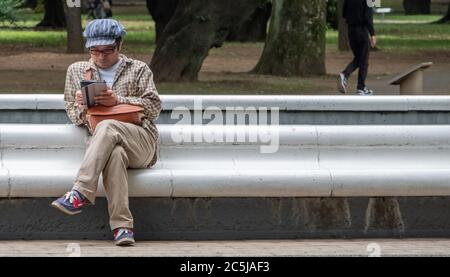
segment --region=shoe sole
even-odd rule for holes
[[[115,245],[118,246],[134,246],[135,244],[135,240],[131,238],[124,238],[120,240],[115,242]]]
[[[343,94],[346,94],[347,92],[346,87],[344,85],[340,76],[338,76],[338,91]]]
[[[79,211],[73,212],[68,210],[64,207],[58,203],[57,202],[53,202],[52,201],[51,206],[68,215],[76,215],[81,213],[82,212],[81,210]]]

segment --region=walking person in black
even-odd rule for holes
[[[354,57],[352,61],[339,76],[338,81],[338,90],[342,93],[347,93],[347,81],[351,74],[357,69],[359,69],[358,76],[357,95],[373,95],[373,91],[368,89],[365,83],[368,72],[369,47],[376,47],[376,39],[373,21],[373,0],[344,0],[343,12],[343,16],[346,20],[348,25],[348,31],[350,44]]]

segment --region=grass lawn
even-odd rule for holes
[[[450,26],[446,24],[382,24],[380,23],[375,25],[378,41],[378,47],[384,51],[391,52],[399,52],[416,53],[425,50],[450,50]],[[338,34],[336,31],[327,31],[327,47],[330,49],[336,49]]]
[[[403,0],[381,0],[381,3],[382,7],[391,8],[392,8],[395,13],[403,13]],[[431,13],[436,14],[441,14],[443,15],[446,10],[447,6],[447,4],[442,0],[431,0]]]
[[[377,33],[379,44],[379,48],[385,51],[402,52],[406,51],[412,53],[424,50],[450,50],[450,26],[439,24],[376,24]],[[18,30],[6,28],[0,29],[0,45],[25,45],[31,48],[50,47],[54,47],[63,52],[66,45],[66,33],[63,31],[37,31],[29,29],[22,29]],[[123,23],[128,30],[126,41],[127,52],[140,53],[149,53],[155,48],[155,34],[151,24],[134,21],[123,21]],[[332,50],[336,49],[338,33],[330,29],[327,33],[327,48]]]
[[[431,15],[405,16],[401,14],[388,14],[384,19],[394,21],[396,23],[383,23],[380,18],[379,14],[376,18],[376,27],[379,39],[379,48],[388,51],[404,51],[412,53],[423,50],[450,50],[450,26],[439,24],[427,24],[440,18],[440,15]],[[37,13],[27,10],[22,10],[19,16],[22,20],[13,25],[9,23],[0,23],[0,45],[24,45],[31,48],[50,47],[58,48],[59,51],[64,51],[66,43],[66,35],[64,30],[56,31],[39,31],[32,29],[42,17],[42,13]],[[154,49],[155,39],[155,28],[154,23],[143,5],[136,7],[118,7],[115,12],[115,17],[123,23],[127,30],[126,42],[127,52],[140,53],[149,53]],[[336,49],[337,39],[337,32],[330,29],[327,33],[327,48],[332,50]],[[87,22],[87,18],[83,15],[83,27]],[[409,22],[413,21],[418,23],[405,24],[401,22]],[[385,1],[386,5],[387,7],[390,1]]]
[[[373,17],[376,23],[381,23],[384,21],[382,20],[389,21],[398,21],[399,23],[403,22],[408,23],[412,22],[417,23],[425,23],[434,22],[440,19],[443,15],[438,14],[426,15],[405,15],[401,13],[394,13],[390,14],[385,14],[384,19],[381,14],[377,14]]]

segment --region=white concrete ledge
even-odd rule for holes
[[[423,110],[442,110],[446,111],[450,110],[450,96],[376,96],[372,97],[315,95],[306,96],[284,95],[265,95],[263,96],[253,95],[162,95],[163,105],[166,110],[171,110],[181,106],[185,106],[191,110],[195,110],[194,100],[198,102],[201,101],[202,105],[208,107],[214,106],[223,109],[230,107],[278,107],[283,111],[400,111]]]
[[[446,147],[450,146],[450,125],[375,125],[341,126],[328,126],[322,125],[316,127],[318,134],[318,144],[322,146],[339,147],[346,147],[359,146],[374,147],[378,146],[385,147],[393,147],[400,146],[413,147],[417,146],[432,147]]]
[[[85,142],[88,134],[87,129],[77,127],[73,125],[60,125],[56,124],[52,125],[28,124],[24,125],[18,124],[0,124],[0,148],[23,148],[27,149],[40,148],[76,148],[85,147]]]
[[[199,109],[193,103],[202,103],[202,107],[217,107],[223,110],[228,107],[232,108],[239,107],[277,107],[282,111],[395,111],[450,111],[450,96],[375,96],[371,97],[349,96],[322,96],[268,95],[261,96],[255,95],[161,95],[163,110],[172,110],[179,107],[183,107],[193,110]],[[64,110],[63,95],[45,94],[4,94],[0,96],[0,110]]]
[[[278,136],[280,145],[345,146],[433,146],[445,147],[450,145],[450,125],[346,125],[340,126],[318,125],[250,125],[177,125],[160,124],[158,128],[160,135],[160,142],[163,146],[186,145],[203,145],[212,146],[217,145],[221,146],[228,145],[258,145],[265,144],[258,139],[262,137]],[[0,148],[75,148],[84,147],[88,134],[86,129],[69,124],[0,124]],[[212,139],[217,137],[222,138],[230,137],[236,140],[230,141],[218,142]],[[259,141],[250,141],[249,137],[257,138]],[[245,138],[245,141],[237,141],[238,137]],[[188,141],[178,141],[182,138],[188,138]],[[195,141],[195,138],[200,138],[200,141]]]
[[[56,110],[64,110],[63,95],[48,94],[0,94],[0,110]]]
[[[129,170],[130,196],[135,197],[278,197],[413,196],[450,196],[450,125],[418,126],[329,126],[317,125],[247,126],[208,126],[159,125],[160,134],[159,147],[159,161],[153,169]],[[84,144],[87,134],[84,128],[67,125],[38,125],[0,124],[0,197],[56,197],[70,188],[84,154]],[[185,142],[176,141],[177,136],[196,137],[210,136],[218,133],[229,135],[247,134],[247,140],[230,142],[197,141]],[[278,151],[271,154],[261,154],[261,146],[269,143],[258,141],[247,141],[250,136],[261,134],[278,134]],[[103,195],[101,183],[99,195]]]

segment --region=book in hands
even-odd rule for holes
[[[106,83],[106,81],[102,80],[101,81],[93,80],[83,80],[79,83],[81,84],[81,88],[83,100],[89,109],[90,108],[97,105],[95,98],[97,96],[101,96],[102,92],[107,90],[108,89]]]

